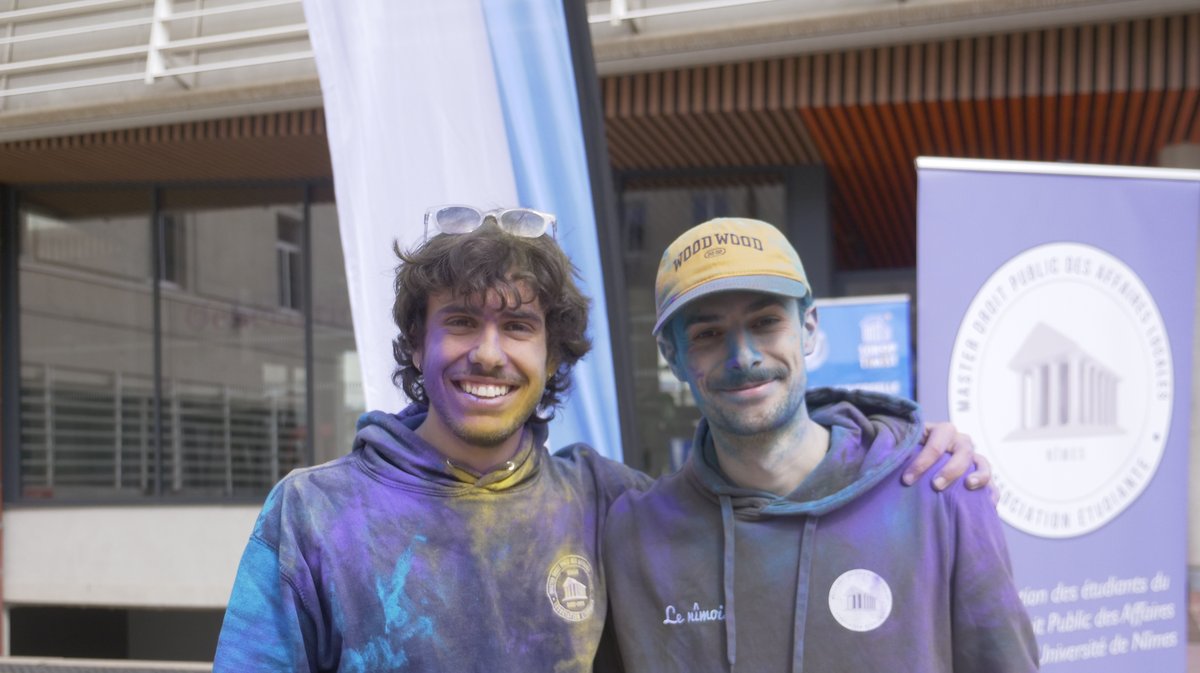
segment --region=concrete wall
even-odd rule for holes
[[[224,608],[229,595],[238,564],[259,509],[255,506],[89,507],[41,509],[6,509],[4,516],[4,599],[7,605],[38,604],[191,608]]]

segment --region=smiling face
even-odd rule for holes
[[[802,313],[798,300],[759,292],[734,291],[714,294],[694,300],[679,311],[660,336],[659,345],[677,378],[688,383],[699,408],[715,433],[743,436],[786,431],[807,421],[804,397],[806,386],[805,354],[812,348],[817,322],[815,309],[809,308]]]
[[[429,414],[417,433],[453,460],[458,460],[481,470],[509,459],[519,445],[521,429],[536,409],[553,368],[549,363],[544,311],[528,285],[517,283],[521,297],[503,296],[492,290],[484,297],[460,297],[446,290],[429,296],[423,346],[413,353],[413,362],[422,373],[429,402]]]

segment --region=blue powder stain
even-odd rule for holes
[[[400,667],[406,664],[409,659],[403,644],[416,638],[436,641],[432,620],[427,616],[414,617],[410,610],[411,604],[405,593],[407,579],[412,568],[415,546],[427,542],[427,537],[418,535],[413,537],[413,543],[398,558],[390,578],[376,580],[376,590],[384,615],[384,635],[376,636],[360,648],[345,652],[343,663],[347,671],[369,671]]]
[[[397,652],[393,651],[390,644],[377,636],[360,651],[354,650],[347,652],[340,668],[349,673],[365,673],[369,671],[373,671],[398,668],[407,664],[408,658],[403,650]]]
[[[376,581],[377,593],[385,615],[385,631],[389,633],[396,629],[400,629],[402,638],[407,639],[415,635],[432,636],[432,622],[426,617],[413,620],[410,611],[406,608],[409,602],[405,594],[405,588],[408,576],[411,570],[416,544],[425,544],[428,538],[418,535],[413,537],[414,543],[405,550],[397,561],[389,583],[385,583],[382,579]]]
[[[239,670],[238,663],[246,652],[254,651],[270,660],[283,662],[289,660],[289,649],[275,628],[279,621],[274,616],[285,612],[280,595],[254,579],[271,577],[277,566],[277,558],[272,549],[253,539],[248,546],[239,569],[239,590],[234,593],[227,610],[226,627],[222,634],[222,649],[224,653],[218,660],[217,670]],[[242,645],[243,641],[251,644]]]

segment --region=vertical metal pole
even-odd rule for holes
[[[4,421],[0,427],[3,452],[2,471],[3,501],[16,500],[21,492],[21,413],[20,399],[21,391],[19,273],[21,234],[18,219],[18,193],[4,186],[0,186],[0,198],[3,202],[3,218],[0,222],[0,313],[0,416]]]
[[[628,4],[627,0],[610,0],[610,25],[614,26],[619,26],[623,21],[628,11]]]
[[[272,485],[278,481],[280,472],[279,457],[280,452],[279,431],[279,400],[277,394],[272,393],[268,395],[270,413],[268,421],[269,443],[269,480]]]
[[[180,391],[176,381],[172,378],[170,403],[171,413],[171,436],[172,458],[172,490],[177,493],[183,490],[183,445]]]
[[[2,649],[0,649],[0,655],[5,657],[10,656],[11,650],[11,631],[10,626],[11,620],[9,607],[5,605],[2,611],[3,617],[2,640]]]
[[[43,396],[44,412],[43,416],[44,424],[46,456],[46,472],[47,488],[53,489],[55,482],[55,463],[56,457],[54,437],[54,417],[53,378],[51,369],[49,365],[45,365],[43,372]]]
[[[150,432],[150,415],[147,408],[147,399],[143,396],[139,396],[138,405],[139,465],[139,488],[143,494],[148,493],[150,486],[149,457],[148,443]]]
[[[0,221],[0,420],[0,447],[2,454],[0,481],[4,485],[0,505],[16,497],[20,490],[20,405],[19,294],[18,290],[19,274],[20,240],[17,218],[17,201],[15,192],[0,184],[3,217]],[[0,563],[0,657],[10,654],[9,613],[3,597],[4,563]],[[0,535],[0,559],[3,559],[3,535]],[[0,531],[3,531],[3,510],[0,508]]]
[[[624,269],[618,216],[614,195],[612,168],[607,149],[598,77],[596,71],[585,4],[574,0],[562,0],[577,91],[579,109],[596,223],[602,269],[617,270]],[[604,290],[606,296],[621,442],[624,452],[637,452],[638,443],[634,418],[635,408],[634,362],[625,279],[623,273],[617,271],[604,274]],[[623,11],[624,3],[614,3],[613,12]],[[630,453],[624,453],[626,462]]]
[[[154,8],[147,54],[147,60],[144,78],[145,84],[149,85],[154,83],[157,77],[161,76],[165,70],[165,64],[162,51],[170,42],[170,36],[167,23],[173,13],[171,0],[155,0]]]
[[[233,491],[232,441],[230,389],[228,385],[222,386],[223,394],[223,439],[225,450],[225,489],[227,495],[232,495]]]
[[[164,431],[162,422],[163,402],[163,388],[162,317],[160,280],[162,258],[161,205],[162,196],[160,188],[155,187],[152,194],[151,241],[152,270],[153,362],[154,390],[153,418],[154,428],[154,467],[152,472],[153,494],[158,497],[162,497],[163,463],[163,445]]]
[[[114,488],[118,490],[122,488],[123,454],[123,381],[121,371],[116,371],[114,376]]]
[[[315,376],[314,367],[315,355],[313,301],[313,265],[311,204],[314,190],[311,183],[305,183],[304,198],[302,240],[302,302],[304,315],[305,345],[305,431],[304,436],[306,465],[315,464],[315,436],[316,432],[315,403]]]

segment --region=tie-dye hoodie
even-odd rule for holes
[[[544,447],[545,425],[530,423],[518,454],[506,465],[481,477],[452,465],[413,432],[424,418],[424,408],[412,406],[397,416],[375,412],[362,417],[353,451],[343,458],[288,474],[269,494],[242,559],[220,636],[214,664],[214,673],[416,671],[591,671],[608,608],[598,550],[604,517],[611,502],[628,487],[648,484],[648,478],[579,444],[551,456]]]
[[[1001,526],[988,493],[967,491],[959,482],[940,494],[929,486],[933,468],[913,487],[901,486],[901,470],[921,442],[922,423],[915,403],[882,395],[815,389],[806,398],[812,418],[831,430],[831,447],[822,461],[793,493],[785,497],[733,485],[718,468],[706,423],[700,423],[689,464],[644,493],[628,492],[613,505],[605,530],[605,562],[613,617],[626,669],[631,673],[710,671],[853,673],[888,671],[923,673],[1023,673],[1037,669],[1036,645],[1029,621],[1015,590]]]

